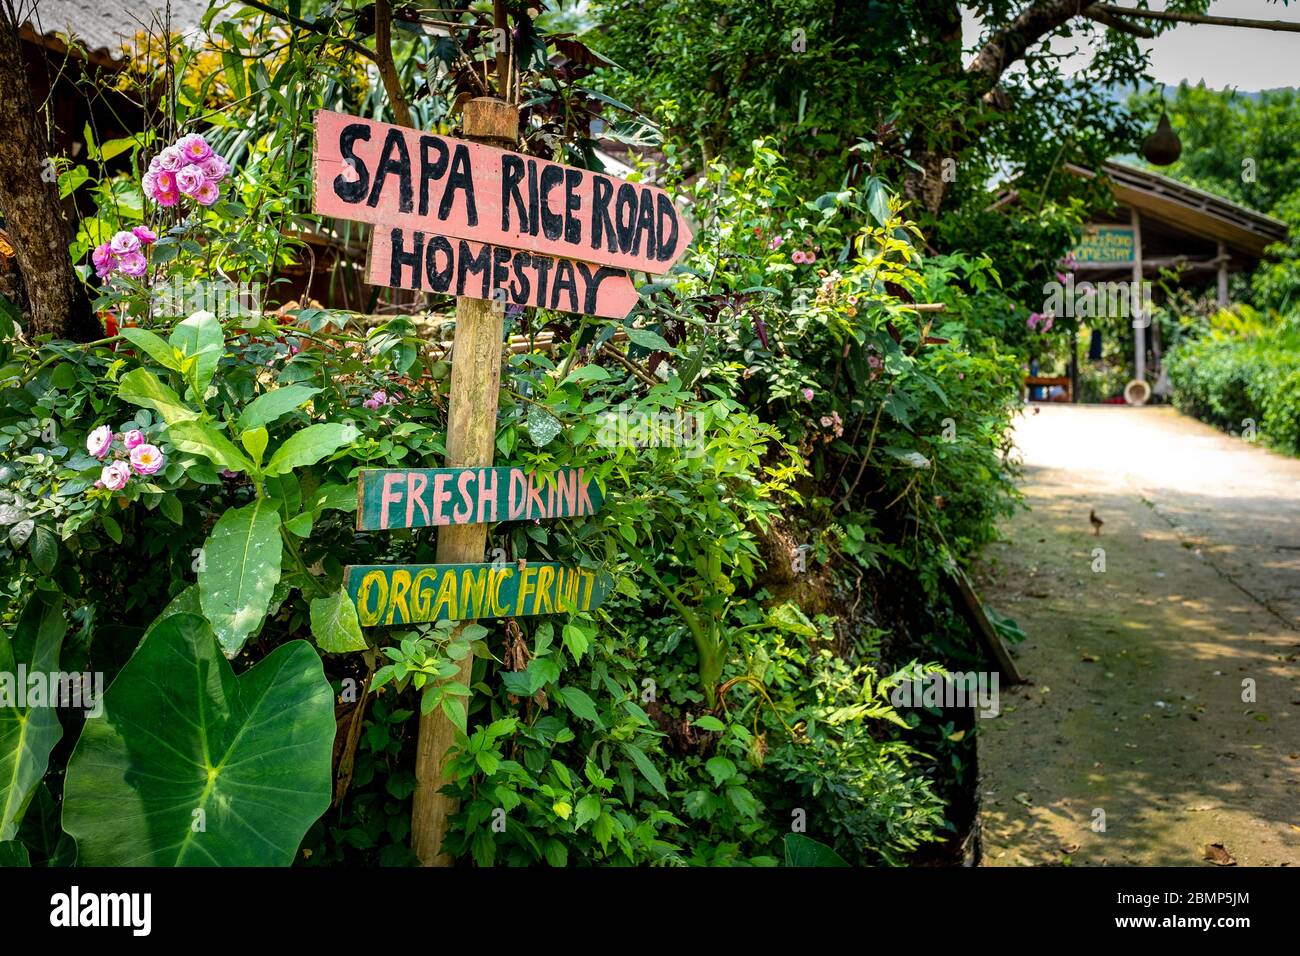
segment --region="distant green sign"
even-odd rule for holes
[[[1086,227],[1081,241],[1072,252],[1076,264],[1089,264],[1132,263],[1135,259],[1135,244],[1133,228],[1124,226],[1092,226]]]

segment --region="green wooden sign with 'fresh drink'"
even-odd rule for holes
[[[357,530],[383,530],[592,515],[599,509],[604,500],[595,478],[586,478],[585,469],[561,468],[543,475],[520,468],[491,468],[385,469],[362,470],[358,477]]]

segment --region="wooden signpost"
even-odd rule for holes
[[[466,102],[463,114],[464,141],[327,111],[315,113],[313,212],[373,225],[366,272],[372,284],[457,295],[450,382],[446,468],[363,470],[358,477],[358,530],[438,527],[436,565],[346,567],[345,584],[364,627],[585,611],[598,607],[613,586],[606,574],[550,562],[483,564],[490,522],[586,516],[603,504],[599,487],[579,467],[542,475],[519,468],[493,468],[506,304],[623,318],[639,297],[629,272],[665,273],[683,255],[693,233],[663,190],[495,148],[515,145],[519,122],[518,107],[487,96]],[[456,802],[443,794],[442,762],[455,740],[456,729],[439,710],[420,716],[411,844],[423,865],[451,865],[441,846]],[[468,685],[473,658],[465,658],[456,681]]]

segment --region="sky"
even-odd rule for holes
[[[1152,71],[1157,82],[1174,85],[1184,81],[1194,84],[1202,81],[1209,87],[1219,89],[1230,87],[1249,92],[1282,87],[1300,86],[1300,33],[1189,24],[1180,24],[1154,40],[1138,40],[1141,46],[1152,51]],[[1293,0],[1287,5],[1267,0],[1216,0],[1207,11],[1210,15],[1300,22],[1300,0]],[[964,41],[970,50],[979,38],[978,22],[968,14],[964,16]],[[1137,6],[1132,0],[1110,0],[1115,6]],[[1078,63],[1081,67],[1089,58],[1088,50],[1078,53]],[[1153,9],[1165,9],[1165,0],[1156,0],[1149,5]]]

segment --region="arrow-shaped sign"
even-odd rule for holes
[[[442,236],[656,274],[666,273],[683,254],[693,234],[667,193],[658,188],[507,151],[321,109],[315,115],[315,131],[313,212],[403,230],[409,235]]]
[[[371,235],[366,276],[369,284],[465,296],[508,304],[623,319],[638,301],[638,293],[625,268],[593,265],[582,261],[426,233],[421,230],[376,226]]]

